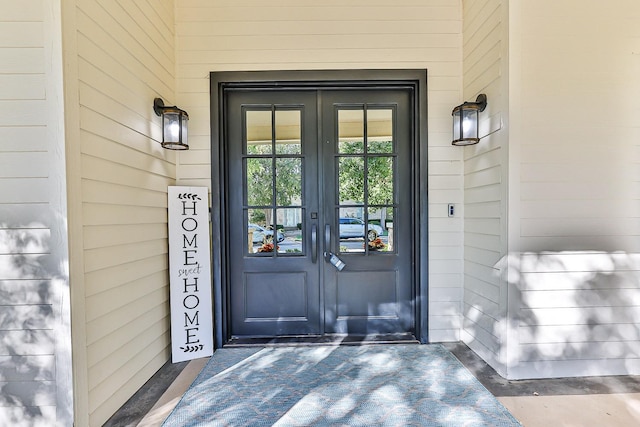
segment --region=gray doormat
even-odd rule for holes
[[[217,351],[164,423],[163,427],[231,426],[520,426],[519,422],[498,402],[454,356],[441,345],[364,345],[360,346],[316,346],[310,347],[224,348]]]

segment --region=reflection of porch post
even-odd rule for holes
[[[248,231],[248,251],[249,253],[253,253],[253,237],[254,231],[250,229]]]
[[[388,246],[391,250],[392,249],[394,248],[393,241],[393,222],[389,222],[387,225],[388,233]]]
[[[387,207],[382,207],[380,210],[380,225],[383,229],[384,230],[386,229]]]

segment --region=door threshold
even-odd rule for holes
[[[263,347],[278,346],[327,346],[350,345],[392,344],[421,344],[413,334],[387,334],[365,335],[331,334],[327,335],[312,335],[290,336],[266,337],[233,337],[227,343],[223,345],[223,348],[249,347],[256,346]]]

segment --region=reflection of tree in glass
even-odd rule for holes
[[[272,158],[248,158],[246,163],[247,173],[246,183],[247,187],[248,204],[254,206],[267,206],[272,205]]]
[[[368,204],[381,205],[388,204],[393,198],[393,162],[391,156],[368,156],[368,177],[364,172],[364,155],[341,157],[339,167],[339,181],[340,198],[343,202],[347,200],[363,203],[364,199],[364,180],[367,179],[369,189]],[[249,145],[247,149],[248,155],[265,156],[247,159],[247,180],[248,202],[250,206],[274,207],[272,182],[273,166],[270,145]],[[275,204],[282,206],[289,206],[301,199],[302,158],[297,156],[300,147],[293,145],[282,145],[276,158],[276,197]],[[369,151],[373,153],[390,153],[392,149],[392,141],[369,141]],[[362,142],[341,142],[340,150],[341,154],[362,154]],[[284,157],[288,155],[293,155],[296,157]]]
[[[369,157],[368,162],[368,203],[374,205],[387,204],[393,199],[393,175],[392,170],[393,163],[391,157],[382,156],[376,157]]]
[[[249,209],[249,219],[251,223],[262,224],[260,225],[265,225],[267,217],[264,210],[253,209]]]
[[[298,157],[286,157],[276,156],[276,170],[273,171],[272,155],[267,157],[247,159],[247,178],[248,204],[252,206],[273,206],[273,195],[272,178],[274,171],[276,176],[276,203],[281,206],[291,205],[293,200],[300,200],[301,194],[302,159]],[[256,145],[247,147],[248,154],[257,155],[264,153],[271,154],[270,146],[264,145]],[[297,145],[283,145],[280,151],[282,155],[295,154],[299,151]]]
[[[339,184],[340,198],[341,202],[350,201],[357,203],[363,203],[364,199],[364,164],[363,157],[360,156],[356,157],[342,157],[339,162]]]
[[[302,167],[301,166],[301,158],[278,158],[276,161],[276,203],[281,206],[286,206],[291,205],[294,200],[297,201],[301,200],[302,193],[301,188]]]
[[[339,152],[349,154],[360,154],[364,152],[364,148],[363,141],[343,141],[345,140],[339,142]]]
[[[393,162],[391,156],[368,156],[368,204],[388,204],[393,198]],[[364,197],[364,181],[365,177],[364,166],[364,156],[354,156],[340,158],[339,185],[341,201],[349,200],[362,202]],[[368,141],[368,148],[370,153],[392,153],[392,141]],[[341,144],[341,154],[357,154],[362,152],[362,142],[345,142]]]
[[[272,150],[271,142],[267,144],[251,144],[247,145],[247,154],[250,155],[270,155]]]
[[[373,141],[369,140],[368,143],[368,153],[392,153],[393,145],[392,141]]]

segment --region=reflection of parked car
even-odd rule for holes
[[[259,225],[250,223],[248,226],[248,230],[249,232],[253,231],[253,240],[252,238],[253,243],[263,243],[265,236],[273,236],[273,231],[265,228]],[[284,234],[278,230],[277,235],[277,243],[282,242],[285,238]]]
[[[365,234],[364,232],[365,228],[364,221],[358,218],[340,218],[340,224],[339,228],[340,232],[340,238],[345,238],[360,237],[364,238]],[[368,224],[367,239],[371,241],[375,240],[383,231],[382,227],[372,223]]]

